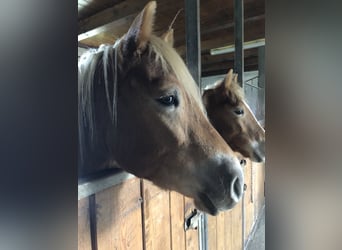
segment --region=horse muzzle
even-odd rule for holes
[[[212,215],[216,215],[220,211],[231,209],[239,202],[242,197],[243,193],[244,178],[242,168],[237,158],[230,158],[221,156],[211,159],[207,164],[206,173],[202,172],[203,176],[201,176],[203,187],[197,194],[197,199],[195,199],[195,205],[200,209]]]

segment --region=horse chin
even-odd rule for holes
[[[229,202],[229,204],[225,203],[219,204],[214,204],[214,202],[210,199],[208,195],[202,192],[198,194],[198,199],[199,200],[195,199],[195,206],[200,210],[209,214],[213,216],[215,216],[221,211],[223,211],[231,209],[238,203],[234,201]]]
[[[199,193],[198,198],[199,196],[199,200],[195,199],[195,206],[200,210],[214,216],[218,214],[219,211],[210,199],[205,193]]]

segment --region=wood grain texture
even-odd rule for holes
[[[231,236],[225,235],[225,213],[229,213],[230,212],[226,212],[224,213],[220,212],[216,217],[217,223],[217,238],[216,249],[219,250],[224,250],[225,248],[225,238],[226,238]]]
[[[224,212],[224,233],[225,237],[224,242],[225,249],[232,249],[232,244],[233,240],[237,240],[232,238],[232,214],[231,210]]]
[[[78,250],[91,250],[90,226],[89,219],[89,203],[88,198],[84,198],[78,201]]]
[[[265,169],[265,163],[253,163],[254,173],[255,186],[254,190],[255,204],[255,218],[258,216],[261,209],[264,204],[265,200],[264,193]]]
[[[79,34],[80,34],[107,24],[114,21],[121,19],[133,14],[134,17],[138,15],[148,1],[148,0],[137,1],[131,0],[126,0],[111,7],[98,12],[90,17],[82,19],[78,24],[79,28]],[[125,25],[129,27],[130,22],[125,22],[120,25]],[[119,25],[118,25],[113,27],[114,31]],[[104,30],[107,31],[109,30]]]
[[[232,223],[231,221],[232,227],[232,250],[238,250],[242,249],[242,202],[240,201],[231,211],[232,219]]]
[[[198,250],[199,248],[199,243],[198,230],[190,229],[185,232],[186,242],[185,250]],[[187,216],[191,214],[191,213],[195,208],[194,204],[192,199],[185,197],[184,198],[184,212],[185,216]]]
[[[252,180],[252,162],[248,159],[246,159],[247,163],[244,169],[245,179],[245,184],[247,184],[247,189],[245,192],[244,199],[245,219],[245,241],[246,241],[250,233],[255,222],[254,211],[255,203],[253,196],[252,192],[255,188],[255,184]],[[254,184],[254,188],[252,185]]]
[[[142,225],[141,208],[140,185],[140,179],[134,178],[100,192],[96,195],[97,211],[97,234],[98,248],[99,250],[120,249],[142,249],[143,246],[142,241]]]
[[[208,246],[209,250],[212,249],[217,249],[217,220],[216,216],[214,216],[208,215]]]
[[[180,250],[185,249],[185,241],[184,220],[184,197],[180,194],[176,192],[171,191],[170,194],[170,210],[171,218],[170,216],[171,222],[171,246],[173,250]]]
[[[171,249],[171,230],[170,221],[169,198],[169,192],[161,189],[151,183],[151,182],[143,180],[143,188],[144,210],[143,209],[144,225],[145,249],[148,250]]]

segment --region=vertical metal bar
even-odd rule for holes
[[[186,63],[189,70],[196,83],[197,83],[202,92],[201,77],[201,64],[200,29],[200,0],[185,0],[185,19],[186,41]],[[200,250],[207,250],[208,248],[207,240],[208,236],[207,227],[207,215],[202,213],[199,223],[198,231],[199,235],[199,242]]]
[[[207,216],[205,213],[201,213],[200,216],[200,218],[198,224],[199,245],[199,250],[208,250],[208,238],[207,221]]]
[[[260,87],[258,90],[258,103],[259,109],[257,113],[258,116],[256,116],[258,120],[262,120],[263,121],[262,124],[266,124],[264,123],[265,119],[265,46],[263,46],[258,48],[258,75],[259,73],[258,82],[258,87]]]
[[[202,245],[204,250],[208,250],[209,249],[208,242],[208,219],[207,214],[204,213],[203,216],[203,230],[202,234],[203,236],[203,240]]]
[[[91,249],[93,250],[97,250],[97,228],[96,223],[97,225],[96,218],[96,203],[95,194],[91,194],[93,195],[89,196],[89,215],[90,227],[91,245]]]
[[[145,234],[146,236],[145,229],[146,225],[145,224],[145,210],[144,205],[145,201],[144,190],[144,183],[143,179],[140,179],[140,196],[143,202],[141,204],[141,210],[142,228],[142,240],[143,246],[142,250],[146,250],[146,241]]]
[[[244,52],[243,48],[244,38],[244,4],[243,0],[234,0],[234,20],[235,26],[234,30],[235,38],[235,43],[234,66],[234,70],[238,75],[238,81],[241,87],[244,88]],[[242,202],[242,239],[242,249],[245,249],[245,207],[245,197],[243,193]]]
[[[197,227],[198,232],[199,242],[199,250],[203,250],[203,237],[204,239],[203,230],[203,212],[200,216],[198,223],[198,229]]]
[[[262,46],[258,48],[258,66],[259,76],[258,85],[260,88],[264,88],[265,86],[265,46]]]
[[[191,74],[201,90],[201,62],[200,39],[200,4],[199,0],[185,0],[185,13],[186,47],[186,60],[187,66]]]
[[[244,52],[243,48],[244,38],[244,4],[243,0],[234,0],[234,20],[235,26],[234,30],[235,38],[235,44],[234,65],[234,70],[238,75],[238,82],[240,83],[241,87],[243,87],[244,81]]]

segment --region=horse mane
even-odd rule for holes
[[[97,49],[90,49],[81,56],[78,66],[78,111],[79,145],[79,150],[81,161],[84,160],[84,155],[86,152],[86,147],[93,144],[93,143],[96,138],[95,134],[96,130],[95,113],[95,92],[94,94],[95,83],[103,83],[105,89],[106,99],[109,114],[111,118],[113,125],[116,125],[117,121],[116,111],[117,103],[117,91],[118,79],[117,75],[118,71],[118,60],[121,60],[122,56],[118,48],[120,40],[119,40],[113,45],[102,45]],[[112,93],[110,93],[110,89],[113,89]],[[109,82],[113,83],[111,87]]]

